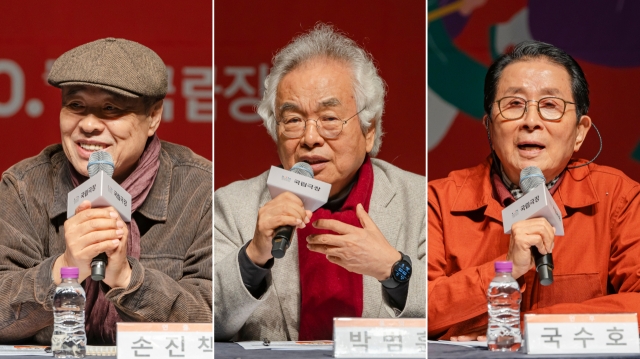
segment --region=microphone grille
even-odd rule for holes
[[[312,167],[308,163],[304,162],[297,162],[290,170],[290,171],[301,175],[306,177],[313,178],[314,178],[314,175]]]
[[[88,164],[87,168],[90,178],[101,171],[103,171],[110,177],[112,177],[114,170],[114,165],[112,156],[107,152],[102,150],[91,153]]]
[[[520,178],[520,187],[524,194],[526,194],[538,186],[542,184],[543,185],[547,182],[542,172],[538,167],[534,166],[530,166],[525,168],[521,171]]]

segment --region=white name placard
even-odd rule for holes
[[[205,358],[210,359],[213,355],[213,325],[209,323],[117,323],[117,348],[118,358],[160,358]]]
[[[556,229],[555,235],[560,236],[564,236],[564,230],[561,213],[558,207],[548,189],[544,186],[540,185],[532,190],[510,205],[502,210],[503,225],[505,234],[511,234],[512,225],[517,222],[531,218],[543,217],[547,219],[550,224]]]
[[[621,314],[525,314],[525,332],[526,352],[530,354],[575,354],[598,353],[640,353],[640,344],[638,334],[638,328],[637,313],[625,313]]]
[[[284,192],[291,192],[300,198],[303,202],[304,208],[311,211],[315,211],[327,202],[332,185],[321,181],[273,166],[272,165],[267,180],[267,184],[271,197],[274,198]]]
[[[427,341],[426,326],[426,319],[422,318],[402,319],[343,318],[334,318],[334,358],[392,358],[396,357],[407,358],[425,358]]]
[[[89,200],[94,208],[101,207],[113,206],[125,222],[131,222],[131,206],[132,204],[131,195],[103,171],[102,171],[90,178],[68,193],[67,212],[67,218],[71,218],[75,213],[76,208],[85,200]]]

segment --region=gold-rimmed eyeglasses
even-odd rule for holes
[[[338,137],[342,131],[345,124],[351,119],[355,117],[362,112],[366,108],[363,108],[355,114],[344,121],[333,115],[322,115],[316,119],[305,119],[296,114],[286,115],[277,123],[282,129],[282,133],[285,137],[293,139],[302,137],[306,130],[306,124],[308,121],[312,121],[316,122],[316,127],[319,135],[326,139],[334,139]]]
[[[500,113],[506,120],[517,120],[523,117],[526,113],[529,106],[529,102],[537,102],[537,110],[542,119],[549,121],[557,121],[561,119],[565,112],[567,104],[575,104],[574,102],[570,102],[557,97],[545,97],[538,100],[526,100],[520,97],[514,96],[507,96],[495,101],[498,105]]]

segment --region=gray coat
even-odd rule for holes
[[[268,287],[265,294],[257,300],[247,290],[242,281],[238,261],[238,251],[253,237],[259,208],[271,200],[266,184],[268,171],[259,176],[245,181],[239,181],[216,191],[214,195],[214,237],[215,241],[214,270],[214,324],[216,341],[233,340],[259,340],[266,337],[272,340],[298,340],[300,310],[300,277],[298,267],[298,243],[296,235],[285,257],[276,261],[267,279]],[[374,171],[374,186],[369,211],[370,216],[392,246],[411,257],[413,268],[406,305],[403,311],[393,308],[390,300],[379,282],[373,277],[363,276],[363,317],[425,317],[426,297],[426,267],[425,263],[426,225],[426,181],[424,177],[404,171],[382,160],[372,159]]]

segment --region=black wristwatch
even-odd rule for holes
[[[412,272],[412,266],[410,257],[406,255],[400,252],[402,258],[393,265],[390,277],[379,282],[385,287],[391,289],[396,287],[403,283],[408,282],[411,276]]]

